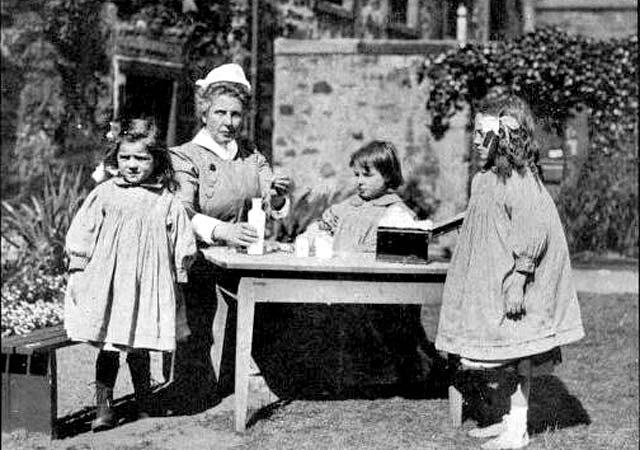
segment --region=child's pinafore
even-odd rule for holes
[[[97,186],[88,196],[73,221],[68,232],[66,245],[70,260],[70,278],[65,300],[65,327],[70,338],[118,348],[140,348],[170,352],[175,349],[175,342],[188,334],[184,309],[176,283],[187,281],[187,268],[190,259],[196,252],[195,241],[186,211],[175,197],[160,185],[131,185],[117,176]]]
[[[538,354],[581,339],[584,335],[579,306],[573,284],[568,250],[562,226],[553,201],[544,186],[527,170],[523,177],[515,173],[503,183],[493,171],[480,172],[474,177],[470,201],[446,279],[436,341],[436,349],[471,359],[490,361],[521,358]],[[528,275],[524,295],[525,315],[519,320],[507,319],[504,315],[504,298],[515,270]]]
[[[414,217],[415,215],[404,203],[396,193],[387,193],[378,198],[366,201],[356,194],[339,203],[330,207],[322,216],[322,224],[334,238],[333,247],[336,252],[375,252],[376,246],[378,225],[390,207],[399,208],[407,212],[407,216]]]

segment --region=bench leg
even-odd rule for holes
[[[461,393],[454,385],[450,385],[448,389],[449,404],[449,408],[451,424],[453,428],[459,428],[462,424],[462,419],[463,397]]]
[[[49,379],[50,385],[51,430],[52,439],[57,439],[59,436],[59,431],[57,425],[57,364],[56,351],[55,349],[49,352],[49,361],[50,375]]]

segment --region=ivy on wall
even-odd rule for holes
[[[560,132],[574,109],[585,108],[589,113],[590,149],[578,166],[579,172],[572,182],[563,184],[557,202],[565,225],[570,246],[573,251],[602,251],[609,250],[638,255],[638,188],[637,184],[638,106],[637,64],[638,46],[637,35],[623,39],[599,40],[569,34],[557,28],[543,28],[513,40],[480,44],[472,43],[425,60],[424,74],[433,80],[427,106],[432,118],[430,128],[437,139],[448,129],[450,118],[467,104],[474,106],[492,88],[499,87],[519,95],[528,101],[537,117],[546,119]]]

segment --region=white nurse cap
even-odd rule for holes
[[[197,80],[195,84],[201,88],[205,88],[212,84],[219,82],[228,82],[241,84],[246,87],[249,92],[251,91],[251,86],[245,75],[243,70],[240,65],[233,63],[224,64],[217,67],[210,71],[206,78]]]

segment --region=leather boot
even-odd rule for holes
[[[91,428],[93,432],[97,432],[110,429],[114,427],[116,423],[115,416],[112,406],[113,400],[113,389],[99,382],[96,385],[96,397],[97,401],[96,418],[92,421]]]
[[[139,419],[148,418],[154,414],[151,392],[150,369],[150,361],[148,352],[141,352],[137,353],[132,352],[127,355],[127,362],[130,370],[132,383],[133,384]]]

